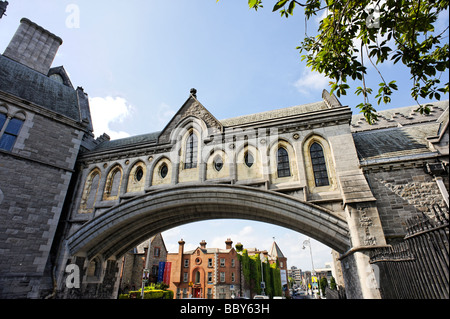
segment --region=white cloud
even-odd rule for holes
[[[305,69],[303,73],[301,78],[294,83],[294,85],[300,93],[307,95],[316,94],[317,90],[321,92],[324,89],[326,89],[329,83],[329,79],[317,72],[313,71],[309,71],[309,69]]]
[[[111,128],[112,123],[113,124],[121,123],[131,115],[133,108],[124,98],[107,96],[108,97],[94,97],[89,99],[91,112],[95,135],[99,136],[105,133],[109,135],[112,140],[131,136],[130,134],[124,131],[117,131]]]

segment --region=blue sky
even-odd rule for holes
[[[309,71],[296,48],[305,34],[305,23],[301,8],[288,20],[270,11],[274,1],[266,0],[264,10],[249,10],[246,0],[174,0],[170,1],[140,0],[121,1],[111,0],[32,0],[10,0],[6,15],[0,21],[0,53],[4,50],[15,32],[22,17],[26,17],[61,37],[64,41],[52,66],[64,65],[74,86],[82,86],[90,98],[96,136],[106,131],[113,139],[161,130],[188,97],[190,88],[196,88],[199,101],[217,118],[221,119],[319,101],[324,88],[329,90],[327,79]],[[274,237],[289,259],[287,263],[305,269],[311,269],[309,251],[300,249],[305,236],[276,226],[247,221],[217,220],[183,226],[163,233],[169,251],[177,251],[177,240],[184,238],[188,249],[195,248],[203,238],[207,241],[209,247],[224,247],[226,238],[241,242],[247,247],[270,248]],[[388,106],[377,106],[379,110],[416,104],[410,96],[410,82],[407,70],[400,66],[389,64],[379,67],[387,81],[397,80],[399,89]],[[330,249],[312,240],[314,264],[318,268],[331,259]],[[354,106],[363,100],[353,94],[355,87],[339,100],[358,114]],[[376,91],[380,81],[373,69],[369,67],[368,85]],[[318,18],[308,22],[308,35],[317,29]],[[443,15],[437,26],[444,27],[448,25],[448,15]],[[444,74],[442,82],[448,81],[448,74]]]

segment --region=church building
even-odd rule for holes
[[[418,106],[395,108],[378,112],[378,122],[368,126],[361,114],[353,114],[349,106],[342,105],[335,95],[325,90],[315,103],[301,104],[260,113],[218,120],[200,101],[201,97],[195,89],[186,90],[186,101],[181,101],[179,110],[161,131],[115,140],[104,134],[94,138],[88,95],[81,86],[74,87],[64,66],[51,66],[63,39],[23,17],[16,33],[0,58],[0,256],[0,298],[116,298],[119,290],[123,256],[146,239],[179,225],[216,218],[248,219],[269,223],[294,230],[317,240],[331,248],[342,274],[338,285],[345,286],[347,298],[380,298],[378,287],[365,285],[374,275],[369,262],[369,251],[403,240],[406,233],[406,220],[419,214],[429,214],[434,204],[448,210],[449,170],[449,100],[429,103],[431,113],[423,116],[414,111]],[[203,242],[195,251],[184,252],[184,241],[179,241],[179,253],[167,255],[167,260],[175,262],[172,269],[173,289],[177,297],[230,298],[240,284],[237,255],[229,240],[224,248],[210,249]],[[271,251],[282,261],[282,252],[275,246]]]

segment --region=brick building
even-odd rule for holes
[[[289,280],[287,262],[287,257],[285,257],[277,243],[274,241],[270,250],[270,251],[265,250],[261,251],[256,248],[250,248],[246,250],[249,256],[258,254],[262,254],[267,261],[270,265],[274,264],[278,262],[278,266],[280,270],[281,283],[283,290],[283,296],[289,296]],[[246,291],[246,295],[250,295],[250,291]],[[244,287],[247,288],[249,287]]]
[[[225,249],[215,248],[206,248],[207,243],[203,240],[196,249],[189,251],[184,251],[185,241],[179,240],[179,253],[169,253],[167,256],[167,261],[172,263],[171,280],[169,289],[173,290],[177,299],[194,298],[221,299],[229,299],[239,294],[241,282],[240,275],[240,264],[236,250],[232,246],[232,242],[230,238],[225,241]]]

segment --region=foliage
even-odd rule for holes
[[[281,296],[282,294],[281,279],[279,266],[278,262],[270,265],[267,261],[262,263],[262,270],[261,266],[260,254],[249,256],[248,252],[245,248],[242,253],[238,255],[239,260],[240,260],[245,281],[251,292],[257,295],[263,293],[260,284],[262,278],[262,274],[264,274],[265,290],[265,294],[272,297],[275,296]]]
[[[332,290],[336,290],[337,288],[336,282],[334,277],[331,277],[330,282],[330,289]]]
[[[326,277],[322,277],[321,279],[320,277],[319,284],[319,289],[322,291],[322,295],[325,296],[326,296],[326,287],[328,286],[328,282]]]
[[[419,99],[440,99],[442,94],[449,93],[449,82],[441,84],[440,77],[448,72],[449,62],[448,25],[441,30],[436,30],[438,15],[448,10],[449,0],[426,1],[420,0],[307,0],[303,3],[295,0],[276,0],[273,9],[286,18],[292,15],[295,7],[303,7],[305,16],[305,23],[315,15],[326,13],[320,22],[317,35],[311,36],[305,34],[305,38],[298,48],[309,68],[322,74],[330,79],[331,93],[335,92],[338,97],[347,93],[349,79],[361,81],[361,86],[357,87],[355,93],[362,96],[363,102],[357,105],[370,125],[377,120],[376,110],[368,98],[373,92],[372,88],[366,86],[367,61],[373,66],[381,81],[375,98],[378,104],[391,102],[392,93],[398,89],[395,79],[387,82],[377,67],[379,64],[400,62],[409,69],[412,81],[411,95],[419,106],[416,111],[428,114],[430,110],[427,104],[420,104]],[[262,0],[248,0],[249,8],[257,10],[263,7]]]
[[[237,252],[242,252],[243,250],[243,245],[240,243],[239,243],[235,245],[235,248]]]
[[[166,284],[162,283],[158,283],[157,285],[153,284],[149,286],[144,287],[144,299],[173,299],[174,297],[174,292],[170,290],[166,290],[167,286]],[[119,295],[119,299],[141,299],[142,293],[142,288],[140,289],[135,291],[131,291],[127,294],[121,294]]]

